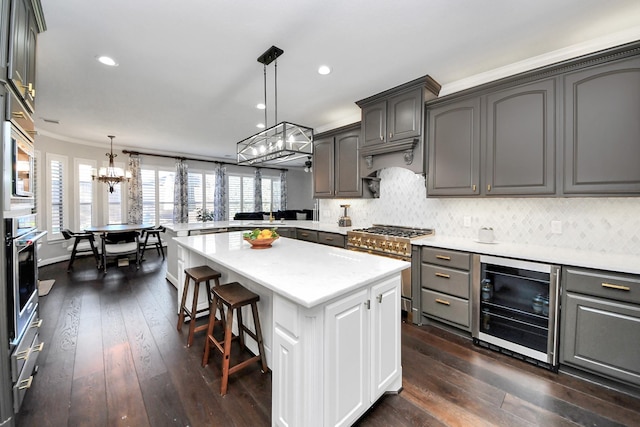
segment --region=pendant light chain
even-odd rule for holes
[[[266,129],[268,127],[267,118],[267,73],[266,64],[263,64],[264,84],[263,83],[264,89],[264,125]]]
[[[278,123],[277,117],[278,103],[277,96],[278,92],[277,85],[277,57],[274,62],[274,69],[275,73],[274,80],[274,85],[275,101],[274,99],[275,109],[274,124]]]

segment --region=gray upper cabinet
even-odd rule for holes
[[[486,108],[485,181],[483,190],[488,195],[552,195],[556,192],[555,179],[555,134],[556,130],[555,117],[555,79],[550,79],[486,95]]]
[[[7,77],[8,50],[9,30],[9,6],[10,0],[0,0],[0,82],[5,82]]]
[[[331,135],[328,137],[314,139],[313,167],[314,198],[324,198],[333,197],[334,189],[334,139]]]
[[[496,81],[427,103],[428,167],[427,196],[533,196],[640,195],[640,78],[640,42],[637,42]]]
[[[383,143],[385,140],[387,124],[387,104],[386,99],[382,101],[379,101],[362,108],[362,147]]]
[[[628,59],[585,69],[564,75],[564,113],[565,121],[564,132],[564,193],[568,195],[575,194],[613,194],[640,193],[640,58],[635,57]]]
[[[480,166],[480,97],[469,98],[431,109],[427,111],[429,150],[429,173],[427,181],[428,195],[458,196],[479,194]]]
[[[359,171],[359,166],[358,147],[360,135],[360,129],[356,128],[352,130],[343,132],[335,136],[334,141],[335,146],[334,150],[336,155],[335,160],[335,197],[358,197],[362,196],[362,181]]]
[[[319,135],[314,143],[314,159],[313,163],[314,193],[314,198],[349,197],[363,197],[362,180],[360,176],[359,165],[358,146],[360,138],[360,123],[347,126]]]
[[[555,80],[551,79],[474,97],[428,109],[429,139],[429,170],[427,190],[430,196],[517,195],[542,195],[555,193]]]
[[[36,64],[37,36],[40,30],[44,30],[44,20],[39,0],[11,0],[10,25],[10,37],[9,44],[7,77],[22,101],[30,112],[33,113],[36,93]]]
[[[424,97],[422,88],[418,87],[392,96],[385,100],[363,105],[362,110],[362,131],[363,137],[362,146],[365,146],[389,142],[393,142],[413,137],[417,137],[421,132]]]

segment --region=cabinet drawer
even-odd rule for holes
[[[425,287],[452,295],[467,299],[469,298],[469,274],[468,272],[427,264],[422,264],[421,281],[422,287]]]
[[[422,289],[421,301],[422,305],[422,309],[425,314],[436,316],[448,321],[467,327],[470,325],[469,305],[468,300],[459,298],[430,290]]]
[[[565,291],[569,291],[638,304],[640,304],[640,277],[638,276],[592,270],[572,268],[566,268]]]
[[[299,240],[303,240],[312,242],[317,243],[318,241],[318,233],[317,231],[301,229],[297,229],[296,232],[296,238]]]
[[[27,391],[32,385],[34,371],[38,357],[42,348],[39,341],[39,337],[37,333],[31,345],[31,350],[28,358],[25,362],[22,370],[17,380],[13,386],[13,397],[14,411],[16,414],[19,410],[25,395]]]
[[[25,363],[28,360],[33,349],[34,338],[37,334],[42,323],[42,319],[37,319],[37,316],[33,315],[31,321],[22,338],[18,343],[11,355],[11,366],[12,382],[16,382],[18,379]]]
[[[640,365],[637,358],[640,353],[640,306],[598,298],[590,297],[568,292],[562,309],[563,315],[562,324],[563,328],[562,335],[561,362],[583,368],[616,379],[625,381],[640,386]]]
[[[469,270],[470,266],[470,254],[465,252],[460,252],[437,248],[423,247],[422,250],[422,261],[426,263],[440,265],[452,268],[456,268],[460,269]]]
[[[338,247],[345,248],[345,236],[340,234],[323,232],[318,232],[318,243],[334,246]]]

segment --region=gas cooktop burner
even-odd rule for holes
[[[396,226],[374,225],[371,227],[351,230],[356,232],[389,236],[402,237],[411,239],[435,234],[433,229],[423,229],[406,227]]]

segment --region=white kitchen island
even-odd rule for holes
[[[237,281],[261,296],[258,306],[268,367],[272,370],[272,426],[319,426],[352,425],[384,392],[398,392],[402,385],[400,326],[400,272],[409,266],[407,262],[281,237],[269,249],[257,250],[244,241],[240,232],[227,233],[173,238],[178,246],[179,283],[184,282],[184,268],[206,264],[222,273],[222,283]],[[212,355],[211,363],[219,363],[219,355]],[[256,347],[249,338],[247,344],[255,353]],[[248,311],[242,314],[252,328]],[[228,393],[233,393],[232,382]]]

